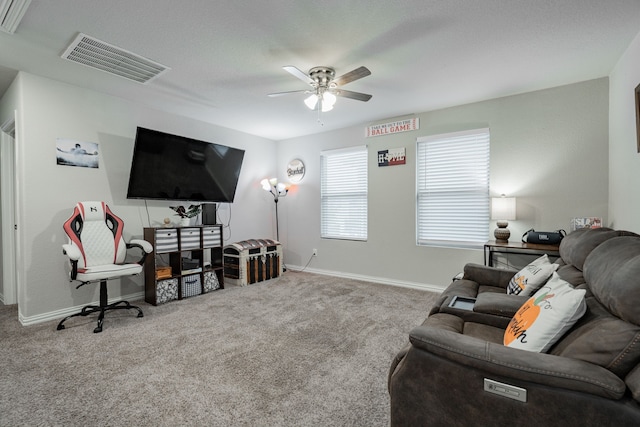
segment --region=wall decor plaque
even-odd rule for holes
[[[304,163],[299,159],[293,159],[287,166],[287,175],[289,180],[296,183],[301,181],[305,174],[306,169]]]

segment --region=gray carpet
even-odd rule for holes
[[[423,321],[436,297],[435,293],[304,273],[286,272],[281,278],[243,288],[234,287],[156,307],[140,302],[145,318],[137,318],[125,310],[108,313],[102,333],[94,335],[95,317],[70,319],[64,331],[56,331],[57,321],[22,327],[17,320],[17,306],[0,306],[0,426],[124,426],[387,426],[389,422],[389,399],[386,386],[387,372],[393,357],[407,343],[409,330]]]

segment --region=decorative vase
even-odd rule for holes
[[[184,217],[180,219],[180,226],[185,227],[187,227],[191,225],[191,218],[185,217]]]

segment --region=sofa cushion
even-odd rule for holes
[[[592,293],[597,299],[609,312],[623,320],[630,322],[636,325],[640,325],[640,237],[624,236],[611,239],[594,249],[585,262],[584,276]]]
[[[452,282],[443,293],[443,295],[452,296],[462,296],[475,298],[477,296],[479,288],[479,284],[474,281],[462,279]]]
[[[531,295],[543,285],[549,278],[554,271],[558,268],[558,264],[551,264],[547,255],[545,254],[527,265],[512,277],[507,288],[506,293],[510,295],[518,295],[527,296]]]
[[[471,322],[464,322],[463,335],[470,336],[489,342],[500,344],[501,345],[504,333],[502,329],[481,323]]]
[[[636,401],[640,402],[640,363],[632,370],[626,378],[625,381],[631,392],[633,397]]]
[[[591,251],[603,242],[614,237],[618,236],[618,232],[609,228],[599,228],[595,229],[581,229],[574,231],[569,234],[561,241],[559,249],[560,256],[565,264],[573,265],[578,270],[583,271],[584,262]]]
[[[622,378],[636,365],[640,362],[640,327],[624,321],[612,315],[593,296],[586,298],[587,312],[563,338],[550,350],[550,354],[586,361],[603,367],[611,371],[618,376]]]
[[[560,262],[556,262],[559,266],[556,271],[561,278],[569,283],[574,286],[577,286],[586,282],[583,276],[583,272],[574,266],[570,264],[564,264]]]
[[[441,294],[441,297],[446,297],[446,304],[448,305],[452,297],[457,296],[467,297],[471,298],[475,298],[480,291],[481,286],[476,282],[472,280],[468,280],[463,278],[463,279],[454,280]],[[496,288],[495,291],[500,292],[504,292],[504,288]]]
[[[586,305],[584,299],[585,290],[574,289],[569,283],[563,280],[554,272],[552,278],[521,307],[512,319],[504,333],[504,345],[530,351],[545,352],[579,319],[583,316],[586,310]]]
[[[502,288],[502,292],[504,292],[510,280],[517,271],[513,269],[507,269],[491,267],[473,263],[467,263],[464,267],[463,279],[469,280],[475,282],[480,286],[485,286]]]
[[[502,344],[503,329],[485,324],[474,322],[466,322],[458,316],[447,313],[437,313],[428,317],[421,325],[426,326],[474,337],[482,340],[499,344]]]
[[[462,333],[464,325],[464,320],[461,318],[452,314],[444,313],[436,313],[426,318],[422,325],[423,326],[428,326],[449,331],[458,333]]]

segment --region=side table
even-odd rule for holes
[[[504,242],[488,241],[484,246],[484,264],[487,266],[494,266],[493,258],[495,253],[513,254],[536,255],[540,256],[546,254],[551,257],[559,257],[559,245],[536,244],[519,242]]]

